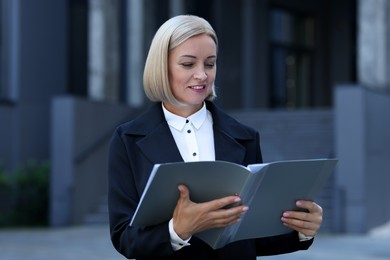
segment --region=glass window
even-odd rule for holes
[[[313,56],[315,40],[315,21],[313,17],[295,14],[289,11],[278,9],[271,9],[270,16],[270,34],[271,42],[270,51],[271,73],[271,105],[274,107],[284,107],[288,108],[309,107],[311,104],[310,99],[313,74]]]

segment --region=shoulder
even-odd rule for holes
[[[237,139],[252,139],[259,133],[255,129],[240,122],[222,110],[216,105],[212,102],[206,101],[207,109],[212,113],[214,127],[220,130],[229,134]]]
[[[120,125],[116,128],[116,132],[121,135],[127,135],[125,134],[134,135],[145,135],[157,127],[157,126],[166,122],[161,106],[161,103],[153,103],[146,111],[135,118],[124,123]]]

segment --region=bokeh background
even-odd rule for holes
[[[380,0],[117,0],[0,0],[0,223],[2,227],[38,226],[52,228],[100,224],[107,225],[107,150],[111,134],[117,125],[138,115],[150,105],[143,92],[142,81],[144,63],[151,40],[158,27],[168,18],[178,14],[195,14],[203,17],[211,23],[219,37],[218,70],[216,82],[218,98],[216,103],[240,121],[259,129],[264,160],[268,161],[327,157],[339,159],[338,166],[317,200],[324,207],[324,222],[321,232],[325,234],[366,234],[386,226],[390,217],[390,118],[390,1]]]

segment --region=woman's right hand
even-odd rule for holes
[[[240,221],[241,215],[247,211],[249,207],[242,205],[236,206],[226,209],[225,207],[241,201],[240,197],[236,196],[229,196],[211,201],[202,203],[195,203],[190,200],[190,196],[188,188],[184,185],[179,185],[178,187],[180,194],[173,216],[173,227],[176,233],[181,239],[186,240],[196,233],[213,228],[222,228],[231,225]]]

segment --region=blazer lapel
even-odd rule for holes
[[[216,160],[220,160],[232,162],[239,164],[245,164],[246,148],[239,142],[246,141],[253,141],[253,138],[242,125],[222,111],[216,106],[211,102],[206,101],[207,108],[211,112],[213,119],[214,138],[215,148]]]
[[[233,138],[216,127],[214,127],[214,132],[215,152],[216,160],[219,160],[233,162],[238,164],[242,164],[244,160],[246,149]]]
[[[156,103],[149,111],[134,122],[131,129],[128,134],[143,136],[136,142],[143,153],[151,163],[179,162],[184,160],[181,156],[165,118],[161,107],[161,103]],[[246,154],[246,150],[244,146],[240,144],[240,141],[250,141],[254,138],[236,121],[216,107],[212,102],[206,102],[207,107],[212,114],[213,118],[214,140],[216,160],[228,161],[240,164],[244,164]]]
[[[134,120],[130,130],[126,133],[133,135],[139,136],[137,144],[141,151],[152,164],[167,162],[174,162],[183,161],[183,160],[177,147],[168,125],[166,121],[161,107],[161,103],[155,103],[147,112],[135,120]]]
[[[146,157],[154,164],[158,163],[175,162],[183,161],[167,123],[162,123],[156,127],[150,133],[140,140],[137,144],[140,148]]]

